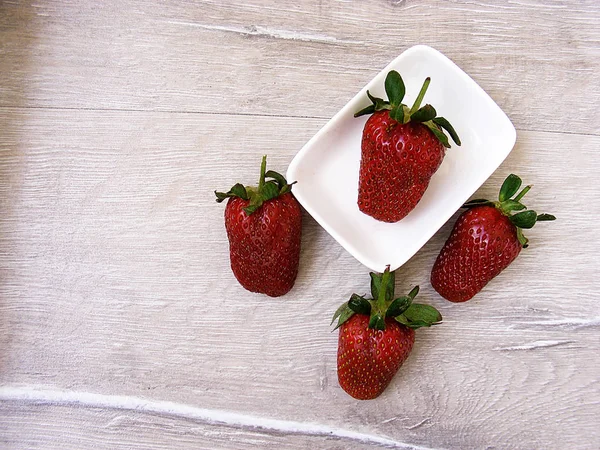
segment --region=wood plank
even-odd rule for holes
[[[487,90],[520,129],[598,134],[600,130],[597,96],[600,86],[600,4],[594,1],[521,1],[501,5],[491,0],[473,2],[411,1],[326,2],[302,0],[286,6],[266,0],[247,1],[162,2],[140,1],[73,2],[63,0],[41,4],[2,2],[0,9],[0,106],[22,107],[83,108],[209,112],[329,118],[391,60],[412,44],[429,44],[448,55]]]
[[[378,447],[380,443],[397,448],[415,448],[374,436],[362,435],[347,429],[351,437],[340,437],[334,434],[281,431],[251,427],[236,427],[162,414],[147,414],[137,411],[76,407],[72,408],[46,404],[27,404],[6,402],[0,404],[0,415],[3,419],[0,428],[0,443],[3,449],[34,448],[73,450],[88,448],[113,450],[141,448],[149,450],[171,448],[184,449],[269,449],[342,448],[365,449]]]
[[[418,332],[415,350],[388,390],[376,401],[359,403],[348,397],[337,385],[335,365],[336,339],[328,320],[338,304],[354,292],[365,293],[368,273],[309,217],[305,215],[301,270],[294,290],[284,298],[272,299],[245,292],[235,281],[228,266],[227,243],[222,220],[223,206],[214,203],[212,190],[256,179],[260,154],[269,154],[272,167],[283,170],[299,148],[325,123],[325,119],[241,116],[154,112],[87,111],[0,108],[0,349],[0,385],[63,390],[166,401],[263,418],[312,423],[390,438],[399,442],[428,447],[477,448],[501,443],[503,447],[538,448],[588,448],[600,443],[595,420],[600,402],[597,303],[598,235],[588,221],[600,213],[594,181],[600,167],[595,155],[600,137],[521,131],[514,152],[477,195],[493,196],[505,175],[514,170],[535,187],[528,195],[529,206],[557,214],[559,221],[539,225],[528,233],[532,246],[475,300],[463,305],[446,304],[428,285],[428,271],[451,226],[450,222],[398,272],[397,290],[407,290],[416,283],[422,286],[421,300],[437,306],[445,316],[445,324]],[[106,423],[121,414],[16,403],[4,399],[0,440],[17,447],[46,440],[64,448],[75,448],[83,435],[100,448],[105,435],[92,420],[99,413]],[[119,442],[143,449],[150,440],[134,440],[142,430],[151,429],[157,446],[190,424],[183,419],[146,418],[124,430]],[[347,449],[346,442],[322,442],[319,438],[286,439],[269,436],[266,441],[289,446],[318,445]],[[200,426],[200,437],[182,435],[181,446],[211,445],[211,426]],[[235,428],[217,432],[259,443],[262,435]],[[289,134],[285,142],[271,131],[285,126]],[[64,423],[70,433],[55,439]],[[35,424],[25,432],[21,425],[27,421]]]

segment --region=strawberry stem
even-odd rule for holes
[[[385,330],[385,319],[386,313],[389,303],[393,297],[394,286],[389,284],[394,282],[394,278],[390,273],[389,264],[382,275],[377,298],[373,302],[369,324],[370,328],[378,330]]]
[[[258,193],[262,192],[263,187],[265,183],[266,165],[267,155],[263,155],[263,157],[261,163],[260,176],[258,186]]]
[[[532,186],[533,185],[528,185],[513,199],[517,202],[518,202],[528,193]]]
[[[419,108],[427,90],[431,80],[430,77],[427,77],[424,82],[420,91],[413,105],[410,110],[410,115],[411,115],[416,112]]]

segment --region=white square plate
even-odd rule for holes
[[[326,230],[352,255],[371,270],[382,272],[388,263],[394,271],[413,256],[498,167],[511,151],[516,141],[516,130],[506,115],[481,87],[447,57],[430,47],[419,45],[406,50],[383,70],[331,119],[299,152],[292,161],[287,172],[288,181],[298,181],[292,189],[297,199],[322,227]],[[396,223],[382,223],[359,211],[357,204],[362,131],[368,116],[354,118],[352,114],[370,104],[366,94],[367,88],[375,96],[385,98],[384,79],[391,69],[397,70],[402,76],[406,86],[405,104],[411,105],[428,75],[432,79],[423,102],[432,104],[439,114],[450,121],[461,139],[463,145],[458,147],[450,140],[452,148],[447,149],[443,162],[418,205],[408,216]]]

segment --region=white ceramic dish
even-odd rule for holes
[[[487,179],[510,153],[516,141],[516,130],[506,115],[476,82],[444,55],[430,47],[419,45],[405,51],[384,69],[331,119],[297,154],[288,168],[287,179],[298,183],[292,188],[296,198],[321,226],[326,230],[352,255],[371,270],[382,272],[388,263],[394,271],[413,256],[453,214]],[[370,104],[366,94],[367,89],[376,96],[385,98],[384,81],[387,74],[393,68],[400,73],[406,85],[405,104],[412,104],[425,78],[430,75],[431,82],[423,103],[431,103],[439,113],[452,123],[462,141],[462,147],[456,146],[452,141],[441,166],[432,179],[429,188],[415,209],[401,221],[392,224],[380,222],[360,212],[357,205],[359,169],[362,131],[367,117],[354,118],[352,114]]]

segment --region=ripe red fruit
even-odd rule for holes
[[[448,132],[456,144],[460,146],[460,139],[451,125],[444,117],[436,117],[436,110],[429,104],[419,108],[431,79],[426,79],[414,105],[410,109],[402,103],[405,92],[404,82],[398,72],[392,70],[386,77],[385,88],[389,101],[374,97],[367,90],[367,95],[373,104],[356,113],[355,117],[367,114],[372,114],[364,126],[361,147],[361,158],[359,178],[358,206],[362,212],[384,222],[397,222],[410,213],[418,204],[429,184],[430,180],[442,163],[445,153],[445,147],[451,147],[443,130]]]
[[[383,274],[371,273],[371,289],[373,298],[369,299],[353,294],[348,302],[341,305],[334,315],[332,322],[338,319],[336,328],[340,328],[338,345],[337,366],[338,380],[340,385],[348,394],[357,399],[364,400],[376,398],[385,390],[400,367],[409,355],[413,347],[415,336],[414,329],[439,323],[442,319],[440,313],[431,306],[412,303],[418,292],[418,285],[408,295],[394,299],[395,276],[388,266]]]
[[[291,192],[291,186],[282,175],[272,171],[266,171],[266,155],[262,161],[259,187],[245,187],[238,183],[227,193],[215,192],[218,203],[229,198],[225,211],[225,225],[229,242],[231,268],[236,278],[245,289],[275,297],[284,295],[293,287],[298,271],[301,241],[301,208]]]
[[[341,387],[353,397],[361,400],[376,398],[386,389],[395,374],[408,356],[414,343],[414,330],[398,323],[393,319],[385,319],[386,331],[376,330],[368,327],[369,315],[355,314],[340,327],[337,362],[338,368],[338,379]]]
[[[510,198],[516,194],[521,185],[521,179],[512,173],[502,185],[498,203],[485,200],[472,200],[463,206],[470,208],[460,215],[449,237],[434,263],[431,274],[431,284],[441,296],[452,302],[463,302],[469,300],[485,287],[485,285],[510,265],[519,254],[522,248],[526,248],[529,244],[522,232],[522,228],[532,228],[537,221],[555,220],[554,216],[547,214],[538,215],[535,211],[527,209],[520,201],[532,186],[527,186],[514,199]],[[516,214],[511,211],[522,211]]]

